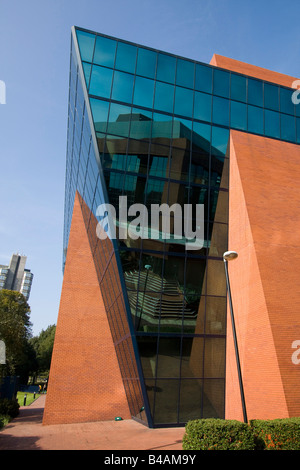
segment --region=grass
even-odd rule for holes
[[[37,392],[35,395],[35,399],[33,393],[26,392],[22,392],[18,391],[17,395],[17,399],[20,406],[24,406],[24,397],[26,393],[26,406],[30,405],[36,399],[40,396]]]

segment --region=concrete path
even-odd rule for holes
[[[42,395],[29,406],[21,406],[19,415],[0,431],[0,450],[157,450],[182,450],[182,438],[185,431],[183,427],[177,428],[150,429],[132,420],[95,422],[59,425],[43,425],[42,421],[46,395]]]

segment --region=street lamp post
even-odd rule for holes
[[[245,400],[243,384],[241,370],[239,354],[237,339],[235,324],[230,286],[228,271],[228,261],[235,260],[238,256],[237,252],[232,251],[228,251],[223,254],[224,266],[225,266],[226,282],[229,301],[231,320],[233,335],[235,351],[237,367],[239,383],[241,399],[243,412],[244,421],[246,424],[248,420],[247,417],[246,407]]]

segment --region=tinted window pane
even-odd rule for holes
[[[164,111],[171,113],[173,113],[174,90],[174,86],[159,82],[156,83],[155,94],[155,98],[154,107],[159,110]]]
[[[279,113],[277,113],[273,111],[265,110],[265,134],[266,136],[280,138],[280,124]]]
[[[246,104],[241,103],[233,101],[231,101],[231,115],[230,113],[231,126],[237,129],[246,130],[247,128],[247,108]]]
[[[251,104],[259,106],[263,106],[263,83],[257,80],[248,78],[248,103]]]
[[[87,32],[77,30],[76,32],[79,45],[79,48],[82,60],[90,62],[92,61],[93,53],[94,51],[95,35]]]
[[[213,123],[222,125],[227,126],[229,125],[229,100],[222,98],[217,97],[213,97]]]
[[[140,48],[138,51],[137,66],[136,73],[139,75],[143,75],[143,76],[151,78],[155,78],[156,66],[156,56],[157,56],[156,52],[145,49]]]
[[[126,73],[115,71],[114,76],[113,82],[112,99],[120,101],[124,101],[131,104],[133,91],[134,76]]]
[[[93,61],[97,64],[112,67],[114,66],[116,47],[116,41],[110,39],[105,37],[97,36],[96,41],[94,57]]]
[[[90,98],[90,102],[93,116],[93,119],[95,123],[95,127],[96,131],[103,132],[105,131],[108,114],[109,103],[105,101]]]
[[[193,125],[193,148],[194,150],[198,150],[200,149],[209,152],[210,147],[211,131],[211,127],[210,125],[194,122]]]
[[[297,136],[297,143],[300,143],[300,120],[298,117],[296,120]]]
[[[197,90],[206,92],[211,93],[212,91],[212,68],[203,65],[197,64],[196,63],[195,78],[195,89]]]
[[[248,105],[248,131],[251,132],[255,133],[262,134],[264,133],[263,114],[263,110],[264,109],[253,106]]]
[[[229,137],[229,130],[227,129],[220,128],[213,126],[212,129],[212,153],[215,155],[225,155],[226,153]]]
[[[294,115],[295,109],[294,105],[292,101],[292,95],[293,91],[288,89],[282,88],[280,88],[280,111],[286,113]]]
[[[185,88],[177,87],[176,86],[175,93],[175,102],[174,113],[177,114],[183,115],[188,117],[192,117],[193,113],[193,91]]]
[[[171,83],[175,83],[176,58],[160,53],[158,56],[157,73],[157,79]]]
[[[129,107],[114,103],[111,103],[109,115],[109,122],[107,132],[111,134],[127,137],[129,133],[129,127],[131,114],[131,108]]]
[[[128,72],[135,73],[136,57],[137,51],[137,47],[132,45],[119,42],[118,44],[117,51],[115,67],[117,69]]]
[[[82,62],[85,78],[86,84],[88,88],[89,84],[91,70],[91,66],[92,67],[91,63]]]
[[[232,74],[231,75],[231,99],[246,102],[246,78],[238,75]]]
[[[89,93],[93,95],[100,96],[107,98],[110,98],[111,87],[112,81],[112,70],[99,66],[93,65],[92,69],[92,73],[90,83]]]
[[[211,121],[212,109],[212,96],[208,94],[195,91],[194,114],[194,118],[197,119],[206,121],[210,122]]]
[[[227,72],[216,69],[214,70],[213,81],[213,93],[216,95],[228,98],[229,96],[229,86],[230,74]]]
[[[135,82],[134,94],[134,98],[133,100],[134,104],[145,107],[152,107],[153,105],[154,83],[154,81],[149,79],[140,77],[136,77]]]
[[[193,88],[194,84],[194,63],[186,60],[178,59],[177,63],[176,84],[179,85],[191,88]]]
[[[281,138],[288,141],[295,142],[296,140],[296,133],[295,118],[292,116],[281,114]]]
[[[279,110],[279,89],[277,86],[266,83],[264,85],[264,106],[267,108],[274,110]]]

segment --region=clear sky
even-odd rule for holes
[[[210,62],[212,55],[216,53],[300,78],[300,0],[108,0],[0,0],[0,79],[6,83],[6,105],[0,104],[0,264],[7,264],[14,251],[27,255],[27,267],[35,274],[29,302],[34,336],[51,324],[56,324],[62,283],[62,251],[67,113],[70,38],[72,25],[78,26],[204,62]]]

